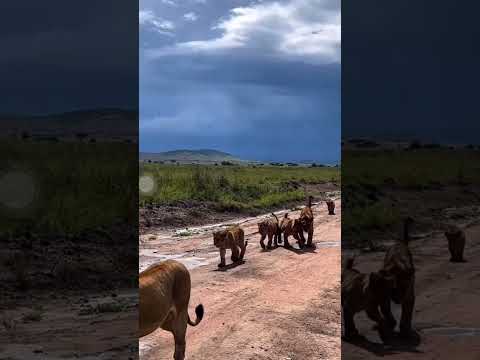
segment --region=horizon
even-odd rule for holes
[[[254,1],[228,0],[221,3],[190,1],[158,2],[151,0],[141,0],[139,13],[140,35],[140,152],[164,152],[172,149],[191,148],[221,149],[242,158],[289,161],[308,159],[326,163],[337,163],[340,158],[340,7],[338,1],[309,0],[295,1]]]
[[[244,161],[263,162],[276,162],[285,163],[289,162],[296,163],[315,163],[327,165],[335,165],[341,163],[341,158],[335,162],[327,162],[319,160],[311,159],[293,159],[288,160],[276,159],[251,158],[242,158],[236,154],[217,149],[210,148],[206,148],[200,149],[194,148],[196,149],[174,149],[162,151],[153,151],[155,152],[139,150],[139,154],[163,154],[175,152],[192,152],[211,151],[215,151],[232,157],[236,159]]]

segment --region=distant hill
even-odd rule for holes
[[[140,153],[140,160],[145,161],[149,160],[154,161],[173,161],[181,163],[221,163],[222,161],[226,161],[234,163],[243,163],[246,161],[237,158],[228,153],[210,149],[200,149],[198,150],[178,150],[156,153]]]
[[[0,114],[0,134],[3,136],[11,136],[26,133],[33,137],[50,136],[65,137],[78,135],[96,137],[132,137],[136,138],[138,133],[138,117],[135,111],[119,109],[92,109],[37,116],[14,115]]]

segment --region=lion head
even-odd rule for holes
[[[219,248],[225,248],[226,246],[226,242],[227,230],[222,230],[213,233],[214,243],[215,246]]]

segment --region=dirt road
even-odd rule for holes
[[[315,226],[314,241],[317,247],[314,251],[307,252],[287,250],[282,247],[269,251],[262,251],[259,245],[259,235],[253,233],[257,231],[258,218],[240,221],[249,241],[244,264],[222,271],[217,270],[218,252],[213,245],[212,232],[216,227],[193,229],[177,232],[177,236],[171,233],[146,234],[141,237],[140,270],[160,259],[175,258],[190,267],[192,279],[192,293],[189,312],[194,316],[193,309],[200,301],[205,306],[205,317],[197,327],[189,327],[187,331],[187,341],[186,358],[190,360],[225,360],[268,359],[275,360],[288,359],[293,360],[340,359],[340,226],[341,210],[340,201],[336,199],[336,215],[328,216],[325,204],[314,206]],[[140,356],[141,360],[173,358],[173,335],[160,329],[150,335],[140,339]],[[290,212],[291,216],[298,216],[299,210]]]
[[[449,359],[480,360],[480,316],[478,299],[480,298],[480,228],[478,224],[466,228],[467,243],[465,253],[467,263],[450,263],[447,242],[442,233],[435,233],[431,236],[411,242],[411,248],[416,268],[416,303],[413,324],[421,337],[415,341],[404,341],[396,340],[392,346],[387,348],[382,346],[376,333],[372,328],[372,323],[362,314],[357,315],[356,322],[359,332],[368,339],[358,344],[342,343],[342,358],[360,360],[377,358],[384,355],[389,359]],[[357,269],[367,272],[377,270],[383,261],[384,252],[357,256],[355,261]],[[401,308],[394,306],[394,314],[398,320]]]

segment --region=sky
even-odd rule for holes
[[[342,9],[342,137],[367,137],[401,139],[418,139],[424,142],[479,144],[478,135],[480,131],[478,96],[478,85],[480,81],[478,41],[480,30],[477,19],[480,8],[479,2],[468,2],[468,8],[447,0],[421,2],[413,0],[381,2],[375,0],[349,1]]]
[[[340,74],[340,0],[335,0],[140,0],[139,14],[140,112],[140,151],[155,152],[179,149],[214,149],[227,152],[244,159],[257,160],[292,161],[308,160],[335,164],[340,159]]]
[[[62,0],[53,0],[39,2],[23,0],[3,2],[0,14],[0,45],[2,52],[0,59],[0,96],[2,100],[0,114],[13,114],[36,115],[97,108],[138,108],[138,3],[129,1],[105,0],[87,0],[79,2],[69,2]]]

